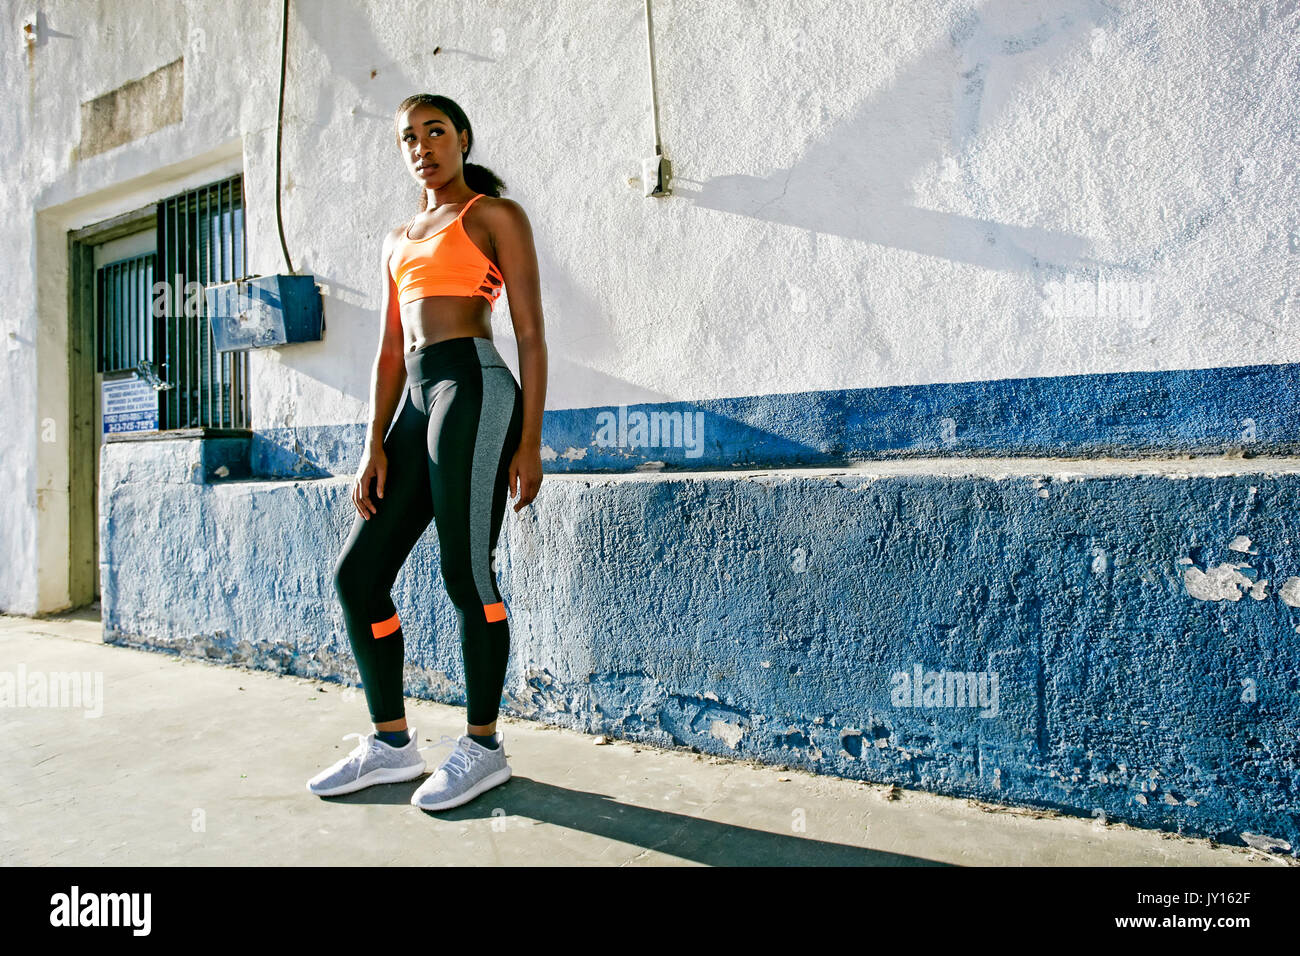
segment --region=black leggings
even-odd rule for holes
[[[440,341],[406,354],[407,384],[401,406],[382,443],[388,462],[383,499],[369,488],[377,512],[367,519],[358,513],[335,567],[334,581],[373,723],[403,719],[403,633],[390,593],[400,568],[432,519],[436,522],[442,578],[457,614],[466,681],[467,723],[488,725],[497,719],[510,644],[505,606],[495,580],[494,557],[507,496],[509,464],[521,440],[523,392],[489,338],[463,337]]]

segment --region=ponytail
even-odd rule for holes
[[[506,188],[505,184],[491,169],[476,163],[463,162],[463,175],[468,186],[476,192],[495,197],[499,197]]]

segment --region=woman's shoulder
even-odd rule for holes
[[[504,208],[522,211],[522,207],[514,200],[508,197],[500,196],[493,196],[489,194],[479,194],[478,198],[475,202],[476,207],[481,206],[485,208],[491,208],[500,209]]]
[[[414,217],[394,226],[388,231],[383,240],[383,248],[386,251],[396,245],[406,234],[410,224]]]
[[[522,206],[512,198],[491,196],[483,193],[474,203],[474,210],[482,209],[482,219],[494,229],[505,229],[523,223],[527,223],[527,216]]]

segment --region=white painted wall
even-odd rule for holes
[[[442,92],[461,102],[476,127],[473,159],[495,168],[530,215],[538,248],[551,359],[550,407],[1026,376],[1297,361],[1295,274],[1300,247],[1297,98],[1293,95],[1300,13],[1292,3],[1100,0],[802,0],[796,3],[654,1],[661,132],[676,178],[673,198],[646,200],[634,180],[652,146],[642,2],[297,2],[291,8],[283,183],[285,230],[296,268],[315,274],[326,296],[327,340],[253,356],[255,427],[364,420],[370,360],[377,341],[381,235],[415,210],[419,196],[392,139],[391,111],[411,91]],[[45,0],[4,5],[0,68],[14,108],[0,111],[0,155],[10,188],[0,191],[0,320],[5,415],[0,418],[0,608],[23,612],[57,607],[66,586],[67,447],[41,440],[40,421],[66,422],[66,231],[242,168],[247,178],[251,265],[264,274],[282,269],[274,216],[274,150],[280,4]],[[74,162],[81,104],[184,55],[184,121],[107,153]],[[1043,314],[1056,285],[1097,271],[1127,298]],[[493,327],[504,355],[514,364],[508,309],[498,306]],[[20,21],[39,5],[43,39],[25,51]]]

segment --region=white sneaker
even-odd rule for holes
[[[480,794],[508,780],[512,771],[507,762],[502,732],[498,731],[493,735],[498,745],[494,750],[483,747],[466,735],[459,737],[451,753],[438,768],[411,796],[411,804],[423,810],[445,810],[464,804]]]
[[[318,796],[335,796],[357,791],[372,785],[408,781],[420,776],[426,768],[425,760],[419,752],[417,730],[411,726],[408,730],[410,741],[403,747],[393,747],[378,740],[374,731],[365,735],[354,733],[345,735],[344,739],[355,737],[359,739],[358,745],[350,754],[306,782],[308,791]]]

